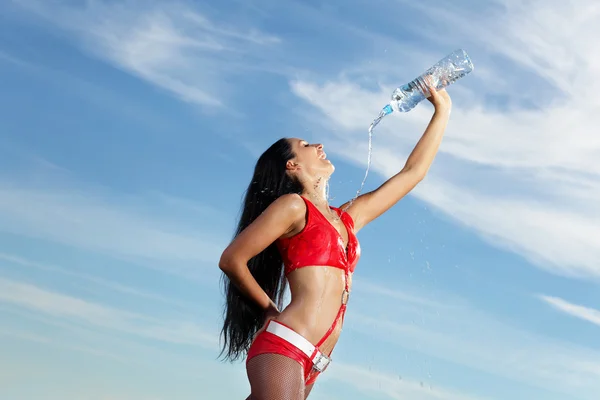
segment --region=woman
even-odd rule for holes
[[[430,122],[402,170],[374,191],[362,195],[338,208],[328,206],[326,184],[335,167],[326,157],[322,144],[310,144],[300,139],[279,139],[259,159],[245,197],[244,206],[235,238],[223,253],[219,265],[225,276],[226,301],[224,325],[222,332],[225,341],[223,351],[231,361],[247,353],[246,368],[252,392],[247,400],[287,400],[306,399],[318,375],[325,370],[340,333],[350,291],[352,274],[361,252],[355,233],[395,204],[424,178],[439,148],[451,110],[451,100],[445,90],[438,91],[429,86],[429,99],[435,110]],[[286,279],[290,286],[291,302],[284,310],[280,311]]]

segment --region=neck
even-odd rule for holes
[[[327,192],[327,180],[323,178],[319,178],[310,184],[306,185],[303,191],[303,195],[308,198],[316,205],[328,205]]]

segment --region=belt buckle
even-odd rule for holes
[[[331,360],[330,358],[319,352],[317,356],[313,359],[313,369],[314,369],[319,372],[323,372],[328,366]]]

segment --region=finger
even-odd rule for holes
[[[432,79],[432,77],[431,76],[427,76],[424,81],[426,88],[431,96],[435,90],[433,90]]]
[[[432,76],[428,76],[426,81],[427,87],[430,93],[430,95],[434,97],[434,98],[438,96],[438,94],[436,88],[434,84],[434,79]]]
[[[427,88],[431,97],[434,99],[438,97],[439,97],[439,95],[437,91],[433,85],[428,85]]]

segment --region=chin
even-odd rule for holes
[[[333,163],[329,162],[329,165],[328,170],[330,176],[335,170],[335,165],[334,167]]]

